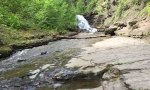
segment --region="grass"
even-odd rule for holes
[[[9,80],[10,79],[14,77],[22,77],[28,74],[29,71],[32,70],[37,69],[35,68],[39,67],[34,64],[27,64],[23,65],[18,67],[18,68],[11,70],[9,70],[0,74],[0,77],[4,77],[4,78]]]
[[[47,36],[53,36],[61,34],[63,34],[67,33],[67,30],[63,30],[63,32],[56,30],[28,30],[24,31],[20,30],[16,30],[11,28],[9,28],[5,26],[0,26],[0,40],[2,40],[5,45],[9,45],[13,43],[18,43],[23,41],[27,41],[31,39],[39,39],[43,38]]]
[[[143,2],[145,1],[141,0],[118,0],[119,3],[114,6],[113,5],[111,1],[112,0],[99,0],[95,9],[95,12],[96,10],[99,14],[103,14],[107,16],[107,13],[111,11],[113,11],[112,16],[113,17],[107,17],[106,22],[105,21],[106,25],[112,23],[113,23],[122,19],[123,18],[127,18],[125,17],[129,18],[127,17],[131,18],[132,16],[131,14],[133,13],[127,11],[131,11],[133,9],[131,8],[138,7],[138,9],[137,10],[133,10],[139,13],[141,12],[142,15],[146,15],[150,16],[150,1]],[[141,17],[140,14],[137,16]],[[146,2],[146,7],[145,5]],[[129,16],[130,14],[131,16]]]
[[[150,16],[150,2],[147,3],[147,4],[141,12],[140,14],[143,16],[147,15]]]
[[[43,40],[47,38],[51,39],[55,36],[57,36],[61,34],[64,34],[68,32],[67,30],[61,30],[63,31],[58,30],[54,29],[56,30],[33,30],[35,29],[26,30],[22,31],[24,30],[17,30],[10,28],[7,27],[3,25],[0,25],[0,57],[1,57],[5,56],[3,57],[10,55],[15,48],[13,48],[14,44],[16,46],[27,47],[25,46],[36,44],[36,42],[42,43],[42,38]]]

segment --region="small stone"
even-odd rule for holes
[[[114,25],[122,28],[127,26],[127,24],[123,22],[116,22]]]
[[[131,21],[127,23],[130,25],[131,26],[135,25],[138,21]]]
[[[19,63],[24,62],[27,60],[25,59],[19,59],[17,62]]]
[[[47,54],[47,51],[43,52],[41,52],[41,55],[43,55]]]

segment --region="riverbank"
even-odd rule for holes
[[[21,88],[27,90],[29,89],[34,90],[41,90],[46,89],[50,90],[54,88],[56,88],[62,85],[63,86],[61,90],[69,90],[73,89],[74,90],[80,88],[85,88],[84,84],[85,85],[89,85],[91,81],[95,83],[95,84],[88,86],[89,88],[92,87],[96,87],[100,85],[99,80],[98,82],[96,78],[89,80],[84,80],[78,79],[80,80],[67,82],[63,81],[56,81],[54,80],[54,76],[62,74],[60,73],[62,72],[65,77],[69,79],[71,75],[76,77],[76,76],[71,74],[75,74],[73,70],[64,68],[64,65],[67,64],[68,60],[77,55],[84,50],[80,49],[86,47],[87,47],[96,42],[101,41],[105,39],[110,37],[100,37],[104,35],[100,33],[91,34],[89,33],[81,33],[72,37],[75,37],[72,39],[64,39],[52,42],[49,42],[49,44],[32,48],[19,51],[11,56],[7,59],[1,61],[0,64],[0,89],[5,89],[5,88],[9,89],[13,89],[17,90]],[[77,87],[72,88],[73,84],[74,85],[79,86]],[[79,84],[82,83],[82,85]]]
[[[74,35],[75,35],[79,32],[71,32],[65,31],[64,33],[52,30],[47,30],[43,31],[37,30],[25,30],[27,31],[20,30],[16,30],[9,28],[5,26],[1,26],[0,29],[0,37],[1,35],[0,40],[0,58],[8,57],[10,55],[14,52],[18,50],[24,49],[26,48],[30,48],[38,46],[47,44],[49,42],[58,40],[65,36],[66,37]]]
[[[81,33],[73,37],[78,39],[64,39],[53,42],[51,42],[47,45],[31,48],[33,49],[26,49],[18,52],[14,54],[10,57],[0,62],[0,73],[1,71],[0,78],[1,82],[0,83],[0,87],[2,90],[6,88],[9,89],[19,89],[21,88],[27,90],[27,89],[36,90],[49,90],[53,89],[58,88],[58,90],[108,90],[114,88],[118,90],[142,89],[150,89],[149,85],[150,81],[148,77],[149,77],[149,58],[150,60],[149,54],[150,44],[148,40],[150,40],[148,37],[144,39],[140,39],[128,37],[121,37],[117,36],[111,37],[99,37],[103,35],[98,34],[100,33],[93,34],[85,33]],[[97,37],[99,38],[90,38],[92,37]]]

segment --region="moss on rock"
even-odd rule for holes
[[[0,48],[0,58],[2,58],[8,56],[12,53],[13,49],[11,47],[7,46],[3,46],[1,47]]]

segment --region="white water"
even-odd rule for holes
[[[92,28],[89,24],[87,20],[85,19],[83,15],[76,15],[76,17],[78,21],[78,27],[83,30],[86,30],[88,32],[93,33],[97,32],[97,29],[96,28]]]

